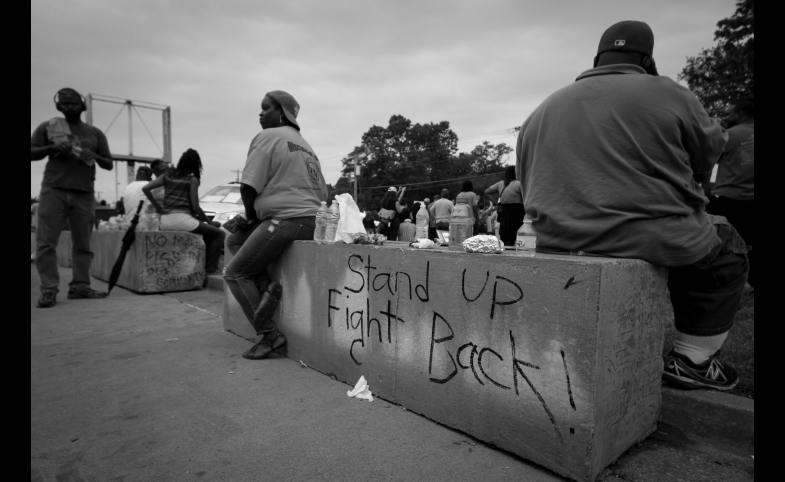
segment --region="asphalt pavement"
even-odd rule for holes
[[[137,295],[117,287],[105,300],[66,300],[70,269],[61,269],[61,293],[54,309],[36,309],[39,280],[35,268],[31,265],[31,481],[334,481],[353,480],[376,481],[561,481],[566,479],[379,398],[372,403],[346,397],[350,387],[280,355],[263,361],[248,361],[239,356],[251,343],[222,330],[222,292],[204,291],[166,295]],[[600,477],[607,481],[641,482],[659,480],[719,481],[754,480],[754,460],[722,452],[708,444],[697,444],[680,435],[677,428],[661,427],[660,431],[626,455]],[[93,288],[105,291],[105,284],[94,280]]]

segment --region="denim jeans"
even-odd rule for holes
[[[69,291],[77,291],[91,286],[89,271],[93,258],[90,243],[95,218],[93,193],[82,191],[55,188],[42,186],[38,210],[38,226],[36,234],[36,265],[41,281],[41,292],[47,291],[57,293],[60,280],[58,270],[56,250],[61,232],[66,220],[70,223],[72,247],[72,280],[69,284]]]
[[[279,220],[268,220],[257,223],[247,230],[233,234],[228,238],[227,247],[234,256],[226,268],[224,279],[232,293],[242,308],[249,322],[253,324],[254,314],[261,301],[261,295],[266,289],[271,280],[267,272],[267,267],[279,257],[286,247],[296,240],[312,240],[315,228],[315,217],[302,217]],[[258,335],[278,329],[272,318],[268,320],[261,320],[254,327]]]
[[[675,325],[680,332],[695,336],[711,336],[721,334],[730,330],[739,307],[747,279],[749,267],[745,242],[733,226],[723,217],[711,216],[718,235],[722,242],[706,256],[693,265],[670,268],[668,284],[675,317]]]

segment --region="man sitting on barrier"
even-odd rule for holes
[[[651,29],[645,23],[628,21],[613,25],[602,35],[594,68],[582,73],[574,83],[552,94],[526,120],[519,135],[516,150],[518,177],[525,180],[522,186],[525,209],[537,231],[538,250],[641,259],[670,267],[669,286],[677,331],[674,350],[666,358],[663,378],[686,388],[732,389],[738,382],[736,371],[718,360],[718,353],[732,326],[747,278],[748,263],[745,243],[725,218],[706,215],[707,199],[695,179],[712,169],[729,138],[717,120],[710,118],[693,93],[668,78],[658,76],[652,55],[654,40]]]
[[[300,128],[296,120],[300,107],[293,96],[283,91],[268,92],[262,101],[259,120],[263,130],[252,140],[241,182],[241,196],[246,211],[245,220],[238,216],[236,232],[228,238],[227,247],[234,255],[225,272],[225,281],[261,340],[242,356],[247,359],[260,360],[286,347],[286,339],[272,318],[282,293],[281,284],[268,278],[267,269],[294,240],[313,240],[316,213],[322,201],[327,201],[328,192],[318,159],[309,145],[300,134]]]

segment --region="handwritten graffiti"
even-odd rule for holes
[[[202,267],[204,260],[204,249],[199,238],[188,233],[146,233],[142,236],[144,248],[143,252],[144,264],[143,270],[145,282],[152,290],[160,290],[183,288],[190,288],[201,285],[205,279]]]
[[[187,287],[201,284],[205,278],[202,272],[196,272],[185,275],[165,277],[158,277],[156,280],[156,285],[162,288]]]
[[[540,366],[522,358],[516,350],[516,334],[509,329],[509,346],[484,346],[474,340],[459,340],[451,320],[438,308],[438,303],[431,309],[432,300],[431,281],[433,273],[430,261],[426,261],[423,272],[418,275],[374,265],[370,255],[350,254],[347,259],[347,278],[342,286],[327,289],[326,327],[331,330],[346,330],[352,339],[348,344],[348,355],[357,366],[363,365],[362,349],[369,344],[392,344],[397,323],[404,327],[407,322],[399,314],[414,302],[419,314],[414,324],[430,322],[427,352],[428,381],[438,385],[450,384],[462,371],[481,386],[521,396],[527,391],[532,394],[550,423],[559,442],[563,443],[563,437],[555,416],[532,376],[542,371]],[[508,276],[488,272],[471,274],[465,268],[461,275],[460,288],[463,300],[470,305],[477,304],[491,322],[500,318],[503,309],[515,314],[526,295],[520,283]],[[573,410],[577,410],[565,352],[561,349],[557,356],[560,361],[558,370],[563,371],[569,405]],[[458,322],[465,324],[470,321],[462,318]],[[570,434],[574,434],[574,428],[570,428]]]

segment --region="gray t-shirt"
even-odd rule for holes
[[[287,126],[265,129],[254,138],[250,146],[241,182],[252,187],[259,193],[253,205],[259,219],[283,219],[300,217],[315,216],[321,202],[327,200],[328,192],[318,159],[309,145],[295,128]]]
[[[94,192],[94,185],[96,169],[95,165],[89,166],[71,153],[50,155],[45,167],[42,186],[90,192]],[[73,145],[90,150],[101,157],[108,158],[112,157],[106,137],[102,131],[81,121],[79,124],[68,124],[72,134],[69,139]],[[44,147],[53,143],[48,139],[47,130],[48,121],[39,125],[32,134],[31,147]]]
[[[691,265],[707,255],[720,240],[704,208],[708,200],[693,175],[710,172],[723,150],[729,136],[715,119],[710,118],[693,93],[665,76],[651,76],[638,66],[622,64],[599,67],[586,71],[572,84],[552,94],[526,120],[519,135],[516,152],[518,177],[523,180],[524,205],[538,234],[538,248],[565,251],[578,251],[622,258],[636,258],[667,266]]]

